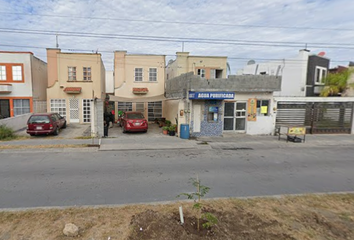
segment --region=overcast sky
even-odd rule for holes
[[[182,51],[182,42],[184,42],[184,50],[194,55],[228,56],[232,73],[241,68],[251,59],[260,62],[266,59],[280,59],[296,56],[299,49],[307,47],[313,53],[326,52],[326,57],[330,58],[332,66],[347,65],[349,60],[354,60],[354,3],[350,0],[250,0],[246,1],[230,0],[90,0],[0,0],[0,49],[14,51],[30,51],[46,62],[46,48],[55,47],[55,33],[59,34],[59,47],[64,51],[97,51],[102,53],[106,70],[113,70],[113,50],[126,50],[130,53],[155,54],[167,55],[166,60],[174,59],[176,51]],[[35,30],[37,33],[24,33],[24,30]],[[80,37],[77,33],[86,35]]]

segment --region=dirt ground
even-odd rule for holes
[[[87,240],[108,239],[112,240],[117,239],[138,240],[152,239],[157,240],[182,239],[186,240],[193,239],[208,239],[273,240],[290,239],[288,240],[324,239],[342,240],[354,239],[354,194],[337,194],[335,195],[315,195],[275,198],[259,198],[242,200],[238,199],[216,200],[204,201],[204,210],[213,213],[218,219],[218,223],[209,229],[202,228],[198,233],[196,226],[196,214],[190,202],[182,202],[164,205],[133,205],[121,207],[91,208],[79,208],[61,209],[0,212],[0,240],[15,239],[19,240],[48,239],[62,240],[67,239],[83,239]],[[75,224],[80,228],[79,236],[75,238],[65,237],[62,232],[65,224],[70,222]],[[182,227],[179,223],[178,206],[183,205],[185,219],[185,223]]]

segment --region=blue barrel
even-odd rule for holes
[[[190,135],[189,128],[189,124],[181,124],[180,127],[180,138],[185,139],[189,139]]]

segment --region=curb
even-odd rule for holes
[[[35,210],[56,210],[54,209],[63,210],[73,208],[82,208],[80,209],[93,208],[95,209],[100,208],[109,208],[122,207],[138,205],[149,205],[153,206],[156,205],[160,205],[180,203],[185,203],[192,202],[192,200],[184,199],[183,200],[173,201],[167,201],[145,202],[134,203],[120,204],[94,205],[82,205],[60,206],[47,206],[39,207],[17,208],[0,208],[0,212],[15,212]],[[206,198],[202,201],[212,201],[223,200],[234,199],[245,200],[249,199],[266,198],[268,199],[272,198],[279,199],[286,197],[291,197],[312,196],[335,195],[354,194],[354,191],[341,191],[337,192],[325,192],[294,194],[272,195],[258,195],[254,196],[236,197],[226,197]]]

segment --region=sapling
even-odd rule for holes
[[[197,211],[197,230],[200,231],[200,220],[203,219],[207,222],[202,225],[205,228],[209,228],[216,224],[218,221],[217,219],[212,213],[208,212],[202,214],[202,209],[203,205],[201,202],[201,198],[203,197],[209,192],[210,188],[201,184],[201,182],[198,177],[196,178],[191,178],[190,181],[195,188],[196,188],[196,192],[188,193],[182,193],[176,196],[178,197],[185,196],[189,199],[194,200],[193,209]]]

